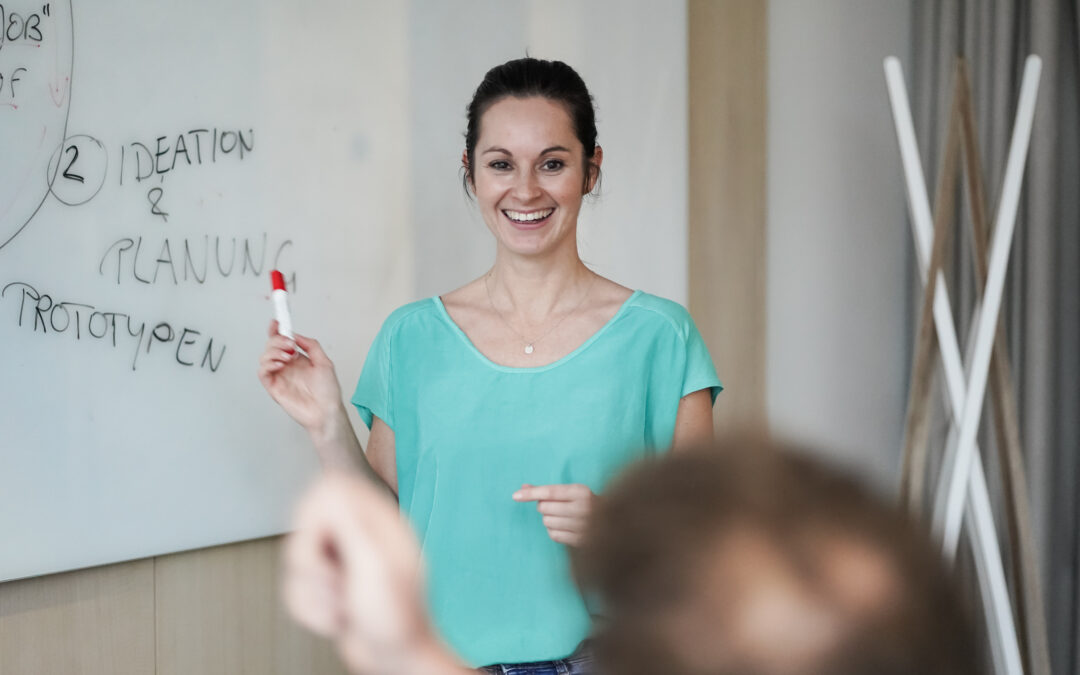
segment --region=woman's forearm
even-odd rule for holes
[[[338,470],[363,474],[382,486],[389,488],[379,475],[374,471],[367,459],[343,405],[339,407],[320,428],[308,431],[323,469],[327,471]]]

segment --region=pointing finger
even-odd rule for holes
[[[513,500],[520,501],[556,500],[565,501],[584,499],[591,493],[587,486],[576,484],[553,484],[555,485],[524,486],[513,494]]]
[[[577,501],[566,501],[542,500],[537,503],[537,511],[546,516],[557,516],[564,517],[583,518],[588,515],[589,509],[587,502]]]

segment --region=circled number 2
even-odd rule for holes
[[[83,134],[67,137],[64,142],[58,146],[49,163],[48,176],[49,186],[52,193],[62,203],[69,206],[77,206],[93,198],[103,187],[108,167],[108,157],[104,147],[96,138]]]
[[[65,150],[65,154],[72,153],[71,161],[68,164],[62,175],[66,179],[77,181],[81,183],[85,182],[83,176],[72,172],[72,168],[78,158],[79,152],[77,146],[73,145],[69,145]]]

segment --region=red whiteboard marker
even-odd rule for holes
[[[275,318],[278,323],[278,333],[290,339],[294,339],[284,279],[282,273],[277,270],[271,270],[272,289],[271,298],[273,303]]]

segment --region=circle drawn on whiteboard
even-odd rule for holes
[[[71,206],[84,204],[96,196],[103,186],[108,166],[108,155],[102,143],[89,135],[80,134],[67,138],[51,159],[48,170],[51,193],[62,203]]]

